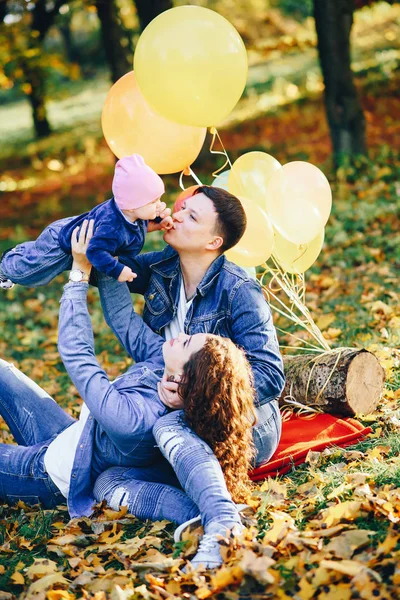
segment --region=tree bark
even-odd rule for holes
[[[136,7],[141,29],[143,31],[148,24],[157,16],[161,13],[173,7],[172,0],[135,0]]]
[[[96,6],[97,12],[101,25],[102,39],[106,55],[110,70],[112,82],[115,82],[128,72],[132,70],[132,48],[131,35],[124,26],[121,17],[118,5],[116,0],[96,0]]]
[[[48,136],[51,132],[51,128],[47,116],[45,101],[45,76],[43,70],[39,67],[31,67],[28,62],[24,62],[23,65],[25,80],[31,87],[31,92],[28,96],[31,107],[34,127],[37,138],[42,138]]]
[[[350,33],[353,21],[354,0],[314,0],[314,13],[318,42],[319,58],[325,86],[325,107],[333,146],[335,167],[339,166],[345,161],[357,155],[366,154],[365,129],[365,121],[361,105],[358,98],[351,68],[350,43]]]
[[[286,379],[286,385],[279,401],[281,406],[285,404],[285,396],[305,405],[321,409],[325,412],[345,416],[353,416],[357,414],[368,414],[377,408],[382,392],[385,379],[384,371],[376,357],[371,353],[365,350],[346,348],[321,355],[284,356],[284,364]]]

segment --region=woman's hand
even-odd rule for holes
[[[175,381],[168,381],[166,374],[164,372],[161,382],[158,383],[158,390],[159,396],[162,402],[168,407],[172,409],[182,409],[184,405],[183,400],[178,393],[178,388],[179,384]]]
[[[71,241],[71,248],[73,259],[72,269],[78,269],[89,276],[92,266],[86,256],[86,251],[89,243],[93,235],[94,224],[94,220],[89,221],[85,220],[82,224],[79,232],[79,227],[75,228],[72,234]]]

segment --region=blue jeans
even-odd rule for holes
[[[282,423],[278,400],[274,400],[257,408],[256,407],[257,422],[253,429],[253,439],[256,451],[255,464],[255,468],[269,461],[277,448],[281,436],[282,428]]]
[[[0,413],[7,424],[18,445],[0,444],[0,500],[13,505],[20,500],[28,504],[36,504],[40,502],[44,508],[53,508],[58,504],[65,503],[65,499],[44,468],[44,455],[52,440],[75,420],[69,415],[41,388],[11,364],[0,358]]]
[[[65,218],[48,225],[35,241],[28,241],[20,244],[5,253],[0,264],[0,273],[8,277],[12,282],[26,286],[33,287],[45,285],[62,272],[71,268],[72,264],[72,256],[64,252],[59,245],[58,237],[61,229],[71,218]]]
[[[238,520],[238,514],[227,489],[221,468],[210,447],[202,440],[184,423],[182,411],[175,411],[159,419],[153,429],[155,439],[166,461],[146,468],[120,468],[112,467],[99,476],[95,484],[94,493],[97,500],[107,500],[108,504],[116,510],[123,505],[127,505],[129,512],[142,519],[160,520],[166,519],[181,523],[192,518],[200,513],[205,531],[211,523],[223,524],[229,527]],[[277,400],[257,408],[258,423],[253,429],[253,437],[257,452],[255,463],[257,466],[269,460],[276,449],[281,435],[281,418]]]
[[[168,519],[178,523],[182,523],[200,514],[205,532],[211,527],[214,532],[216,526],[229,529],[240,522],[240,517],[228,491],[220,465],[209,446],[202,440],[184,423],[182,411],[175,411],[158,420],[152,431],[156,442],[167,461],[159,463],[147,468],[110,468],[97,478],[94,490],[95,497],[99,501],[106,499],[112,508],[117,509],[122,505],[127,505],[129,512],[142,519]]]

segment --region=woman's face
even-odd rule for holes
[[[163,355],[166,368],[168,374],[179,376],[182,374],[184,365],[187,363],[191,356],[197,352],[203,347],[209,336],[209,334],[200,333],[192,335],[188,335],[181,332],[176,338],[166,341],[163,345]]]

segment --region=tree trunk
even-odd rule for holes
[[[367,414],[376,409],[382,392],[385,379],[384,371],[376,357],[371,353],[365,350],[346,348],[315,356],[306,355],[294,356],[284,356],[284,363],[286,379],[286,385],[280,399],[280,405],[284,405],[286,396],[304,405],[322,409],[325,412],[345,416],[353,416],[357,414]]]
[[[136,7],[141,29],[143,31],[148,24],[157,16],[161,13],[173,7],[172,0],[135,0]]]
[[[350,33],[353,21],[353,13],[354,7],[353,0],[314,0],[314,13],[318,42],[319,58],[325,86],[325,103],[327,118],[330,129],[336,167],[348,159],[361,154],[366,154],[365,129],[365,120],[353,79],[353,73],[351,69],[350,42]]]
[[[45,76],[43,70],[38,67],[36,68],[32,68],[25,64],[24,72],[26,81],[31,87],[31,92],[28,96],[31,105],[33,122],[36,135],[37,138],[42,138],[48,136],[51,132],[51,128],[47,116],[45,101]]]
[[[112,82],[115,82],[128,72],[132,70],[133,66],[132,61],[132,46],[130,33],[124,26],[120,14],[119,8],[116,0],[96,0],[96,6],[97,12],[101,25],[102,38],[105,51],[110,70]]]

